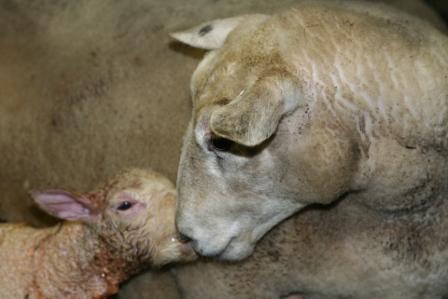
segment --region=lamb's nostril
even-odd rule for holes
[[[179,233],[178,236],[179,241],[182,243],[188,243],[192,241],[193,241],[193,239],[186,235],[181,233]]]

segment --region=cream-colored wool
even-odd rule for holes
[[[274,299],[276,287],[288,292],[295,288],[307,298],[391,298],[445,298],[448,293],[447,185],[448,167],[447,153],[448,115],[448,37],[430,23],[384,6],[352,2],[311,1],[279,14],[243,16],[239,18],[213,20],[172,35],[182,42],[210,50],[192,76],[193,116],[184,141],[178,180],[178,201],[177,224],[180,231],[194,240],[195,249],[201,254],[231,260],[247,258],[265,233],[291,215],[309,205],[309,210],[294,217],[295,223],[287,229],[281,226],[268,235],[254,255],[237,270],[221,271],[218,265],[205,264],[185,285],[184,295],[196,279],[209,268],[208,276],[225,277],[239,287],[254,281],[262,267],[267,275],[253,284],[241,298],[249,298],[250,289],[261,291],[254,296],[269,294]],[[269,253],[278,248],[278,265],[269,260]],[[316,206],[329,210],[321,213],[315,212]]]
[[[404,210],[412,213],[423,205],[433,206],[446,195],[448,185],[443,179],[448,173],[448,79],[448,37],[430,23],[384,5],[359,2],[310,1],[279,14],[269,15],[248,15],[238,18],[215,20],[172,35],[182,42],[211,50],[198,66],[192,77],[193,115],[186,134],[179,167],[177,224],[180,232],[195,240],[195,249],[203,255],[235,260],[250,256],[257,241],[276,224],[310,204],[327,204],[344,197],[375,210],[384,210],[394,214]]]

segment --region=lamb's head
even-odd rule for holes
[[[33,198],[40,208],[52,215],[61,219],[72,221],[82,221],[105,241],[112,251],[131,264],[158,266],[173,262],[194,260],[195,255],[190,246],[178,239],[174,222],[176,199],[175,189],[172,183],[164,177],[154,172],[146,170],[131,169],[117,175],[99,188],[92,192],[80,194],[57,190],[38,191],[32,192]]]
[[[257,241],[276,224],[310,203],[329,203],[350,192],[354,192],[364,188],[370,178],[359,170],[367,164],[368,152],[375,136],[391,133],[406,138],[397,122],[387,123],[395,118],[406,120],[406,112],[395,102],[397,115],[387,115],[388,101],[406,98],[412,101],[417,98],[418,67],[412,67],[412,55],[423,55],[424,51],[411,43],[413,33],[403,31],[404,25],[394,24],[395,20],[377,18],[369,14],[334,8],[317,7],[304,7],[277,16],[253,15],[207,22],[187,31],[173,34],[174,38],[190,45],[210,50],[194,72],[191,84],[193,103],[193,116],[184,140],[177,183],[179,197],[176,221],[180,233],[192,239],[195,250],[201,254],[228,259],[241,259],[250,254]],[[391,129],[386,132],[379,128],[383,125]],[[414,75],[410,80],[402,72]],[[425,134],[414,129],[413,134]],[[392,60],[394,68],[387,64]],[[380,51],[375,46],[382,45]]]

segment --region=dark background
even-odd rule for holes
[[[435,8],[444,19],[446,23],[447,22],[448,24],[448,0],[426,0],[426,4],[427,3]]]

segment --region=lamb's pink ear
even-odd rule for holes
[[[33,199],[42,210],[53,216],[64,220],[77,221],[82,221],[91,222],[96,220],[98,215],[92,202],[87,197],[61,190],[45,190],[43,191],[34,191],[30,192]]]

